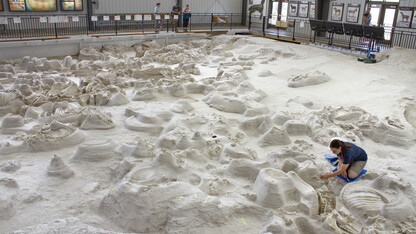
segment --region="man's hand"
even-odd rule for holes
[[[345,178],[347,178],[347,172],[345,171],[343,171],[342,176]]]

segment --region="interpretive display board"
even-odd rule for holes
[[[8,0],[9,6],[10,11],[15,12],[20,12],[24,11],[35,12],[56,11],[57,11],[57,4],[56,0]]]
[[[134,20],[137,21],[142,21],[143,20],[143,16],[141,15],[134,15]]]
[[[57,11],[57,5],[56,0],[26,0],[26,10],[29,11]]]
[[[8,23],[8,18],[6,17],[0,17],[0,25],[7,25]]]
[[[360,4],[348,4],[347,13],[346,22],[358,23],[360,8]]]
[[[400,27],[407,28],[409,27],[411,22],[413,11],[413,9],[411,8],[399,8],[398,14],[396,22],[396,27]]]
[[[309,3],[307,2],[303,2],[303,1],[299,3],[299,9],[298,16],[303,18],[307,18],[308,16]]]
[[[298,15],[298,3],[297,1],[295,2],[289,2],[289,8],[288,12],[289,10],[288,15],[291,17],[297,17]]]
[[[83,5],[82,0],[61,0],[61,9],[64,11],[82,11],[83,9]]]
[[[26,11],[26,4],[25,0],[8,0],[9,4],[9,10],[13,12],[17,12]]]
[[[331,21],[342,21],[343,13],[344,4],[342,3],[333,3],[332,6],[331,17]]]
[[[317,18],[315,16],[315,3],[313,2],[311,2],[309,6],[309,18],[313,19]]]

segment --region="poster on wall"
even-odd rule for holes
[[[416,9],[415,9],[413,14],[413,18],[411,27],[414,28],[416,28]]]
[[[289,2],[289,11],[288,15],[292,17],[297,17],[298,15],[298,2]]]
[[[315,2],[311,2],[309,6],[309,18],[315,19]]]
[[[83,9],[83,7],[82,0],[61,0],[61,9],[64,11],[82,11]]]
[[[57,9],[57,7],[56,0],[26,0],[26,10],[29,11],[56,11]]]
[[[308,13],[309,3],[307,2],[303,2],[303,1],[299,3],[299,14],[298,12],[299,17],[307,18],[308,17]]]
[[[25,11],[26,11],[26,7],[25,0],[9,0],[9,7],[10,11],[14,12]]]
[[[347,12],[347,16],[346,20],[347,22],[358,23],[360,8],[360,4],[348,4]]]
[[[413,9],[411,8],[399,8],[396,24],[396,27],[402,27],[407,28],[411,25],[410,24],[412,17]]]
[[[332,4],[331,19],[333,21],[342,21],[343,11],[344,4],[342,3],[334,3]]]

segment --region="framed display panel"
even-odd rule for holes
[[[331,21],[342,21],[343,13],[344,4],[342,3],[334,3],[332,4],[331,17]]]
[[[8,0],[9,4],[9,7],[10,11],[15,12],[24,12],[22,11],[36,12],[57,11],[57,1],[55,0]]]
[[[315,2],[311,2],[309,6],[309,18],[314,19],[316,18],[315,13],[316,5],[315,7]]]
[[[416,28],[416,8],[415,8],[413,13],[413,17],[412,21],[411,28]]]
[[[297,17],[298,15],[298,6],[299,6],[298,2],[289,2],[289,4],[288,15],[292,17]]]
[[[299,4],[299,8],[298,15],[299,17],[306,18],[308,17],[309,7],[309,3],[307,2],[300,2]]]
[[[61,10],[64,11],[82,11],[83,9],[83,4],[82,0],[61,0]]]
[[[360,10],[360,4],[348,4],[347,13],[346,21],[349,22],[354,23],[358,23],[359,16]]]
[[[55,0],[26,0],[26,10],[29,11],[39,12],[40,11],[44,12],[47,11],[57,11],[57,1]]]
[[[3,11],[4,9],[3,5],[2,0],[0,0],[0,11]]]
[[[26,11],[26,4],[25,0],[8,0],[9,10],[12,12],[22,12]]]
[[[411,21],[413,13],[413,9],[411,8],[399,8],[399,9],[396,21],[396,27],[398,27],[409,28],[410,26]]]

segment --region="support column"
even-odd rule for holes
[[[248,4],[248,0],[242,0],[242,12],[241,25],[244,25],[242,26],[246,25],[247,21],[247,14]]]

